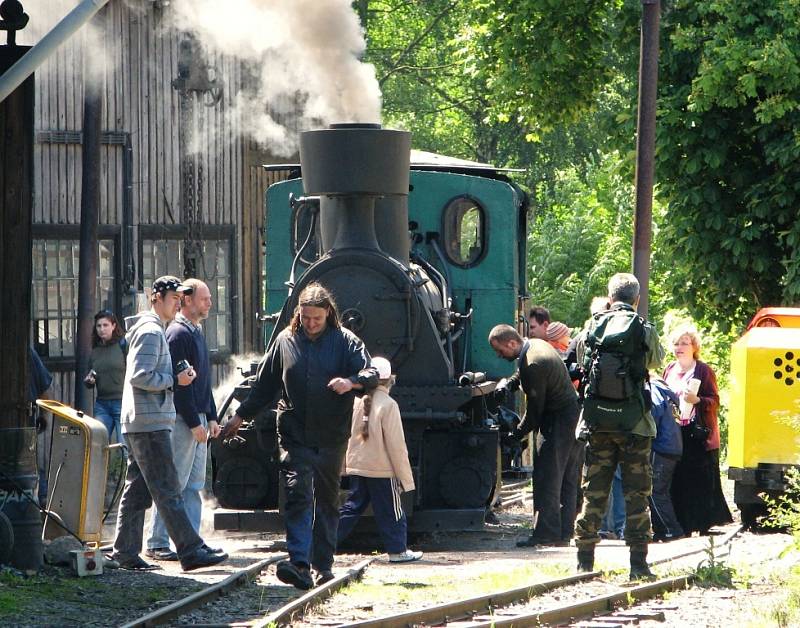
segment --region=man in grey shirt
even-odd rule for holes
[[[170,433],[177,417],[173,401],[173,387],[175,382],[186,387],[197,377],[192,368],[186,369],[175,377],[164,326],[173,320],[180,306],[179,293],[186,290],[177,277],[163,275],[153,283],[150,301],[152,309],[126,319],[128,352],[121,413],[122,432],[128,451],[128,464],[124,491],[121,499],[112,558],[123,568],[135,570],[154,569],[140,557],[145,511],[155,502],[169,534],[174,541],[183,570],[187,571],[216,564],[226,559],[227,555],[209,549],[194,529],[185,511],[178,476],[173,460]]]

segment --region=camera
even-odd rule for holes
[[[190,365],[188,361],[188,360],[183,359],[185,360],[180,360],[176,365],[175,369],[176,371],[176,375],[177,375],[185,371],[190,368]]]
[[[93,369],[89,371],[84,379],[84,385],[88,388],[94,388],[96,382],[97,376],[97,372]]]

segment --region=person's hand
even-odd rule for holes
[[[224,425],[220,432],[220,438],[226,439],[235,436],[242,423],[242,418],[238,414],[234,414]]]
[[[201,424],[190,429],[194,438],[197,442],[202,444],[206,442],[208,438],[208,434],[206,430]]]
[[[179,385],[183,386],[187,386],[191,384],[197,376],[196,372],[194,371],[193,367],[189,367],[189,368],[185,370],[178,374],[177,379]]]
[[[84,383],[87,387],[91,387],[95,386],[96,382],[96,379],[94,375],[94,371],[90,371],[86,376],[83,381]]]
[[[221,430],[217,421],[212,420],[208,422],[209,437],[213,439],[213,438],[217,438],[220,434]]]
[[[328,388],[332,390],[338,394],[345,394],[353,389],[353,383],[349,379],[345,378],[338,377],[331,380],[328,384]]]
[[[686,402],[693,404],[697,404],[700,400],[698,395],[688,390],[686,390],[683,397]]]

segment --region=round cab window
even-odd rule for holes
[[[295,255],[307,240],[312,224],[312,219],[314,215],[314,207],[307,203],[303,203],[294,210],[292,218],[292,254]],[[319,258],[318,241],[319,243],[319,219],[314,222],[314,229],[300,259],[304,264],[309,265]]]
[[[449,202],[443,212],[443,227],[444,245],[447,256],[454,264],[465,267],[475,265],[482,257],[486,248],[485,235],[485,213],[483,207],[474,199],[467,197],[459,197]]]

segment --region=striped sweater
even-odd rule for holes
[[[138,433],[172,429],[176,416],[173,398],[173,388],[174,378],[169,348],[165,336],[164,325],[159,317],[151,311],[126,318],[128,352],[122,400],[121,415],[122,433]]]

